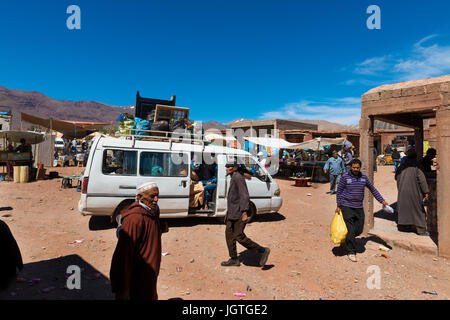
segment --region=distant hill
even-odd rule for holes
[[[222,129],[227,129],[231,128],[227,125],[214,120],[210,120],[212,121],[204,122],[203,125],[204,130],[215,129],[224,130]]]
[[[124,112],[134,114],[134,106],[124,107],[118,107],[94,101],[80,101],[58,100],[49,97],[39,92],[33,91],[25,91],[10,89],[0,86],[0,106],[10,107],[12,111],[12,128],[16,129],[20,128],[20,112],[23,112],[40,117],[47,118],[51,117],[56,119],[77,121],[94,122],[115,122],[119,114]]]
[[[77,121],[96,122],[112,122],[116,125],[116,119],[120,113],[135,114],[134,106],[120,107],[122,106],[114,106],[95,101],[81,101],[59,100],[54,99],[36,91],[25,91],[10,89],[0,86],[0,105],[11,108],[13,117],[12,122],[12,129],[16,129],[20,128],[20,112],[23,112],[40,117],[49,118],[51,117],[56,119]],[[325,131],[353,130],[358,129],[358,125],[350,126],[331,122],[324,120],[314,120],[288,119],[295,121],[318,125],[318,130]],[[229,129],[231,124],[249,119],[239,118],[224,124],[214,120],[203,123],[204,129],[216,128],[220,130]],[[379,121],[375,121],[375,127],[379,129],[395,129],[401,127],[391,124]]]

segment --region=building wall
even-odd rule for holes
[[[280,132],[280,138],[281,138],[291,143],[301,143],[305,141],[304,139],[305,135],[303,134],[285,134]]]
[[[33,154],[34,164],[37,168],[37,163],[43,163],[45,167],[49,167],[53,165],[53,156],[52,152],[53,152],[52,146],[54,142],[55,138],[55,136],[53,136],[53,141],[50,134],[46,134],[45,136],[45,140],[42,142],[36,145],[32,145],[32,150]]]
[[[11,130],[11,117],[9,116],[0,116],[0,130]]]

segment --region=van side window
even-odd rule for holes
[[[103,174],[112,175],[137,175],[137,151],[132,151],[116,150],[108,149],[104,151],[103,163],[102,170]]]
[[[248,173],[252,176],[261,180],[264,181],[266,174],[257,162],[251,158],[247,157],[246,156],[243,160],[242,158],[238,161],[240,162],[242,167],[242,171]]]
[[[152,176],[175,177],[183,177],[187,176],[188,172],[188,155],[180,157],[180,155],[176,153],[158,152],[142,152],[140,156],[140,163],[139,174],[142,176]]]

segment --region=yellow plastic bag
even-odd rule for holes
[[[339,213],[336,213],[331,223],[330,230],[330,235],[331,239],[334,244],[339,244],[344,243],[348,232],[341,210],[339,210]]]

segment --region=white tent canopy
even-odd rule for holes
[[[246,140],[253,143],[267,147],[275,148],[280,149],[296,149],[298,144],[294,143],[287,142],[286,140],[279,138],[258,137],[245,137]]]
[[[219,140],[232,141],[236,141],[236,138],[230,135],[224,135],[226,136],[219,134],[214,133],[210,133],[205,135],[205,139],[208,141]]]
[[[307,149],[311,149],[316,151],[319,150],[324,150],[324,146],[328,145],[335,144],[339,145],[344,143],[347,140],[344,138],[325,138],[320,137],[298,144],[296,144],[296,148]]]
[[[246,137],[245,139],[256,144],[261,145],[268,147],[280,149],[302,149],[323,150],[323,146],[327,145],[336,144],[342,144],[347,139],[343,138],[324,138],[320,137],[301,143],[291,143],[285,140],[280,138],[252,137]]]

